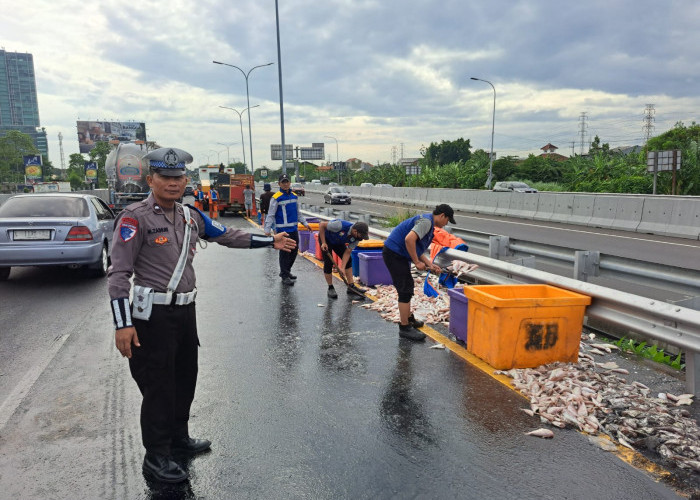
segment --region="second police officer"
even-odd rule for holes
[[[298,208],[298,196],[292,192],[290,179],[285,173],[279,176],[279,184],[280,190],[271,197],[268,214],[265,220],[264,231],[266,235],[271,234],[273,222],[275,223],[276,233],[285,232],[298,244],[299,240],[298,229],[298,223],[302,223],[310,232],[310,227],[305,218],[300,212]],[[283,284],[289,286],[294,285],[294,281],[297,277],[291,273],[292,268],[297,256],[297,250],[279,255],[279,263],[280,271],[279,275],[282,279]]]

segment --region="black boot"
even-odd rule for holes
[[[331,285],[328,287],[327,294],[329,298],[337,299],[338,296],[335,290],[333,285]]]
[[[424,341],[426,337],[425,334],[417,330],[410,324],[406,325],[399,325],[399,337],[415,341]]]
[[[145,476],[149,479],[160,482],[167,483],[179,483],[188,480],[188,474],[176,463],[166,456],[161,454],[151,452],[147,452],[144,458],[142,469]]]
[[[183,437],[181,438],[173,438],[171,445],[171,450],[176,453],[187,453],[196,454],[208,450],[211,445],[211,441],[204,439],[198,439],[187,437]]]
[[[415,318],[416,317],[412,314],[411,314],[408,319],[409,324],[415,328],[420,328],[424,326],[424,322]]]

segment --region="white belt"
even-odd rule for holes
[[[195,301],[197,290],[196,288],[190,292],[173,294],[165,292],[154,292],[153,304],[162,305],[188,305]]]

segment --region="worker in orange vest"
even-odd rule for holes
[[[209,210],[210,218],[214,219],[218,219],[218,193],[215,188],[211,188],[209,194]]]
[[[195,204],[195,208],[200,209],[198,210],[203,211],[203,202],[205,194],[202,189],[200,184],[198,184],[196,189],[194,191]]]

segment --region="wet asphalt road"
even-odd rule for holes
[[[212,451],[191,460],[180,458],[192,477],[186,485],[162,487],[145,481],[140,471],[143,454],[138,425],[139,393],[114,345],[105,280],[94,280],[66,270],[15,269],[9,282],[0,283],[0,357],[0,498],[386,498],[573,499],[612,498],[621,499],[676,498],[675,492],[612,455],[588,444],[587,437],[573,431],[556,429],[553,441],[523,435],[540,424],[520,411],[527,401],[452,353],[398,339],[396,326],[351,303],[337,281],[339,300],[327,299],[321,270],[301,257],[293,270],[300,277],[294,287],[284,287],[277,276],[277,254],[271,250],[231,250],[212,244],[195,258],[199,291],[197,306],[201,344],[199,381],[191,421],[191,434],[212,439]],[[224,223],[249,228],[242,219],[223,219]]]

